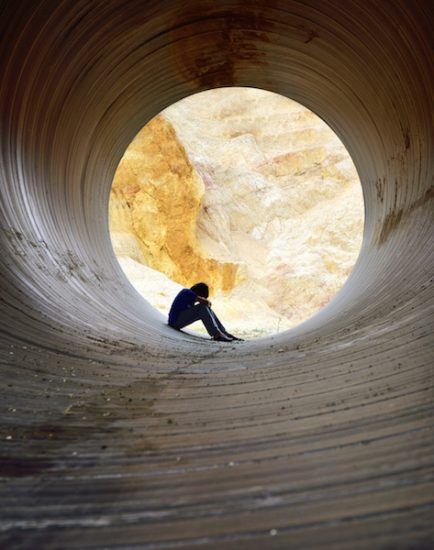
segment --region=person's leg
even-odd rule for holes
[[[179,314],[178,318],[172,327],[179,329],[183,328],[199,320],[202,321],[209,335],[213,337],[217,335],[221,331],[214,317],[211,313],[210,308],[203,304],[199,304],[183,311]]]
[[[235,336],[229,333],[220,321],[214,311],[210,308],[210,311],[216,323],[220,330],[224,335],[225,336],[233,340],[236,340],[241,341],[244,339]]]
[[[208,308],[214,320],[214,321],[219,329],[219,330],[225,334],[228,334],[225,328],[215,313],[211,308]]]

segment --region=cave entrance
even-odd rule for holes
[[[110,196],[109,219],[113,249],[124,272],[138,292],[153,306],[166,315],[174,297],[181,288],[202,281],[208,282],[213,296],[213,307],[231,331],[248,338],[264,336],[291,328],[307,319],[327,304],[341,288],[351,272],[360,251],[364,221],[364,209],[361,185],[350,155],[333,131],[313,112],[286,97],[259,89],[231,87],[211,90],[190,96],[165,109],[141,130],[127,149],[116,171]],[[203,327],[198,324],[192,327],[203,333]]]

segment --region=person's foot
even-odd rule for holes
[[[231,342],[232,340],[232,338],[225,334],[221,332],[219,332],[213,336],[213,340],[216,341],[227,342]]]
[[[244,339],[231,335],[233,334],[226,333],[226,337],[227,336],[233,340],[238,341],[244,341]]]

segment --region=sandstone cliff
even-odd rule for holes
[[[110,201],[110,229],[116,254],[129,257],[165,274],[182,285],[191,285],[193,281],[208,279],[213,290],[229,290],[235,285],[237,268],[236,264],[216,261],[203,252],[196,235],[197,219],[200,211],[204,193],[204,186],[190,162],[184,148],[177,138],[172,125],[161,115],[154,118],[139,134],[130,145],[119,166],[114,179]]]

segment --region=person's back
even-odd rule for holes
[[[197,294],[190,289],[184,288],[186,289],[181,290],[175,298],[169,311],[168,324],[172,326],[175,324],[178,317],[181,312],[193,306],[197,299]]]

